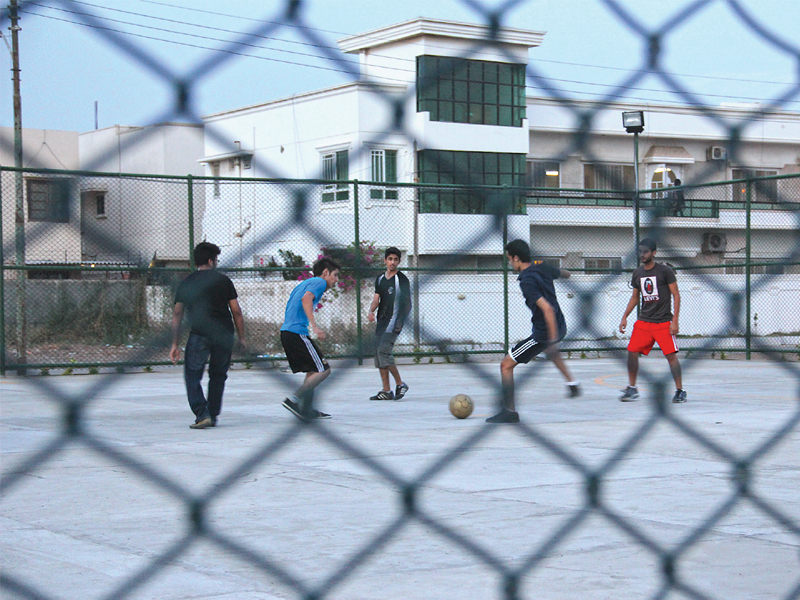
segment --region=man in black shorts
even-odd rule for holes
[[[281,329],[281,342],[293,373],[302,372],[306,373],[304,382],[291,398],[286,398],[282,405],[300,420],[307,422],[312,419],[327,419],[331,416],[312,407],[314,389],[330,375],[330,367],[318,347],[309,336],[309,325],[319,340],[325,340],[326,333],[316,325],[314,309],[320,301],[324,293],[338,282],[340,266],[330,258],[323,258],[314,263],[312,269],[313,277],[303,281],[294,288],[286,305],[285,319]]]
[[[395,247],[388,247],[385,252],[386,272],[377,276],[375,282],[375,292],[367,319],[371,322],[376,321],[375,312],[377,308],[377,323],[375,335],[375,365],[379,370],[382,382],[382,389],[369,400],[401,400],[410,387],[403,381],[395,364],[393,353],[394,344],[411,309],[410,286],[409,280],[398,268],[401,258],[400,250]],[[390,386],[390,373],[394,378],[397,387],[393,393]]]
[[[532,336],[518,343],[501,362],[501,374],[503,397],[503,407],[500,413],[487,419],[487,423],[519,423],[519,416],[515,409],[514,384],[513,370],[520,363],[527,363],[536,356],[544,351],[562,373],[567,381],[569,396],[575,397],[581,394],[579,383],[574,380],[559,350],[558,343],[566,336],[566,323],[557,301],[553,281],[557,278],[569,278],[570,272],[541,263],[533,264],[528,244],[520,239],[510,242],[505,248],[510,266],[519,274],[518,280],[527,305],[532,312]]]
[[[193,257],[197,270],[184,279],[180,284],[176,293],[172,324],[172,344],[169,356],[175,365],[180,358],[179,340],[181,323],[186,309],[191,327],[185,350],[184,376],[189,404],[196,418],[190,428],[203,429],[216,426],[234,344],[233,337],[235,325],[240,347],[243,351],[246,346],[243,317],[234,285],[228,277],[216,270],[220,247],[208,242],[200,242],[194,250]],[[206,399],[203,393],[201,382],[206,363],[208,363],[208,394]]]

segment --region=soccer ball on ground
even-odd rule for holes
[[[450,399],[449,405],[449,409],[452,415],[459,419],[464,419],[470,416],[474,409],[474,404],[471,398],[465,394],[458,394]]]

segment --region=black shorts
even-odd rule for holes
[[[303,335],[287,331],[281,331],[281,342],[287,357],[288,362],[293,373],[302,372],[323,372],[330,368],[326,360],[317,346],[307,335]]]
[[[513,347],[509,352],[509,356],[517,363],[527,363],[542,352],[552,344],[549,342],[537,342],[533,336],[530,336]]]

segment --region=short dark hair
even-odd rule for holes
[[[651,251],[657,251],[657,245],[654,239],[649,238],[645,238],[640,240],[638,246],[642,246],[647,247]]]
[[[325,257],[318,260],[313,264],[312,270],[314,277],[320,277],[326,268],[330,273],[340,269],[340,265],[330,258]]]
[[[517,256],[520,261],[524,263],[528,263],[531,262],[531,254],[529,245],[524,241],[519,238],[508,243],[505,247],[507,254],[512,257]]]
[[[220,248],[216,245],[206,241],[201,242],[194,248],[193,255],[194,262],[196,266],[202,266],[207,264],[211,260],[215,260],[221,252]]]
[[[385,251],[384,256],[385,259],[389,257],[391,255],[395,255],[399,258],[402,258],[401,251],[397,248],[393,246],[392,247],[388,247]]]

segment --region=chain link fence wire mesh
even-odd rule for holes
[[[246,181],[222,177],[167,177],[3,168],[0,177],[3,206],[3,369],[32,370],[115,367],[118,371],[74,394],[40,376],[25,383],[51,400],[59,432],[22,460],[4,466],[1,488],[5,503],[12,503],[23,481],[70,452],[114,466],[135,477],[183,514],[183,532],[146,565],[121,574],[105,598],[132,598],[201,541],[265,574],[290,598],[333,598],[351,576],[414,525],[466,553],[497,579],[496,597],[526,598],[522,588],[576,531],[600,520],[621,536],[635,540],[652,563],[659,585],[650,597],[715,597],[680,575],[680,567],[719,521],[744,504],[783,533],[800,539],[800,522],[790,509],[761,495],[753,482],[775,446],[797,437],[800,407],[782,421],[766,440],[744,453],[730,448],[669,407],[670,375],[640,374],[651,390],[651,412],[595,467],[538,424],[521,423],[518,430],[525,446],[567,465],[580,501],[573,515],[545,537],[530,531],[525,551],[514,561],[441,516],[441,507],[420,501],[432,480],[498,431],[483,425],[435,457],[420,473],[406,476],[344,433],[316,424],[290,423],[222,477],[200,491],[91,431],[86,415],[109,388],[125,386],[124,367],[167,364],[170,313],[177,282],[191,270],[191,248],[204,237],[213,242],[216,228],[237,233],[238,244],[227,248],[219,266],[235,280],[255,352],[237,360],[259,366],[264,387],[277,386],[278,371],[266,367],[283,359],[277,337],[288,293],[318,256],[330,255],[342,262],[342,282],[318,309],[320,323],[331,332],[322,350],[337,361],[331,380],[342,380],[370,355],[371,328],[362,318],[391,237],[365,238],[388,220],[410,230],[415,244],[425,236],[448,236],[440,252],[416,253],[405,269],[413,279],[414,317],[398,341],[398,355],[420,360],[441,356],[462,366],[501,396],[499,379],[475,362],[482,353],[501,355],[531,327],[501,249],[510,238],[530,238],[535,258],[576,273],[557,287],[570,331],[561,348],[567,355],[595,352],[625,362],[625,341],[616,333],[620,308],[630,294],[630,272],[637,261],[634,238],[655,237],[661,259],[674,266],[687,297],[681,314],[685,376],[690,377],[698,358],[726,353],[758,354],[778,364],[795,395],[800,378],[795,361],[800,335],[796,304],[800,267],[799,176],[758,177],[748,172],[734,173],[734,181],[710,181],[705,173],[681,186],[636,191],[624,170],[593,167],[585,172],[586,188],[558,189],[537,185],[536,169],[512,157],[465,156],[430,150],[418,156],[422,184],[342,180],[323,167],[319,180],[284,180],[271,164],[259,165],[264,179]],[[255,467],[263,468],[303,437],[356,461],[392,490],[384,496],[393,514],[321,576],[294,572],[281,557],[211,524],[208,511],[226,494],[236,494],[236,481]],[[728,487],[683,539],[667,544],[603,500],[609,476],[655,439],[665,426],[731,469]],[[454,60],[432,61],[413,96],[447,120],[491,124],[521,121],[525,100],[509,96],[494,113],[487,102],[451,101],[441,95],[458,94],[459,71],[485,47],[506,53],[500,38],[509,7],[467,2],[484,20],[486,36]],[[728,152],[736,157],[743,128],[766,112],[783,108],[800,94],[800,82],[741,122],[729,123],[659,66],[659,53],[677,25],[649,31],[614,1],[604,3],[644,46],[643,63],[689,106],[728,132]],[[228,59],[215,53],[182,77],[124,36],[99,28],[94,33],[175,89],[175,104],[162,118],[202,122],[191,106],[195,86]],[[555,163],[582,149],[592,159],[593,117],[645,76],[635,72],[593,108],[574,103],[529,65],[525,79],[575,117],[569,148],[546,158]],[[571,209],[621,210],[631,225],[618,235],[590,234],[578,252],[554,229]],[[228,46],[230,52],[289,25],[356,80],[361,76],[304,21],[303,3],[290,1],[281,17],[245,32]],[[19,598],[58,598],[59,590],[41,589],[26,572],[3,568],[0,586]],[[405,134],[404,98],[367,80],[376,102],[384,102],[392,116],[382,137]],[[755,22],[737,1],[726,3],[752,34],[800,63],[800,51]],[[685,236],[692,227],[705,232],[701,255],[688,256]],[[44,4],[70,8],[87,24],[102,25],[88,8],[63,1]],[[538,362],[516,375],[518,388],[532,383],[547,367]],[[800,598],[800,567],[782,585],[782,598]],[[505,75],[482,72],[480,95],[489,94]],[[708,1],[689,4],[673,23],[692,18]],[[472,215],[471,227],[447,226],[450,214]],[[288,516],[299,528],[315,526],[299,511]],[[45,511],[54,508],[61,490],[48,490]],[[209,126],[206,135],[224,145],[224,135]],[[22,227],[14,204],[24,198]],[[23,2],[20,8],[35,12],[40,3]],[[523,74],[508,72],[509,83]]]

